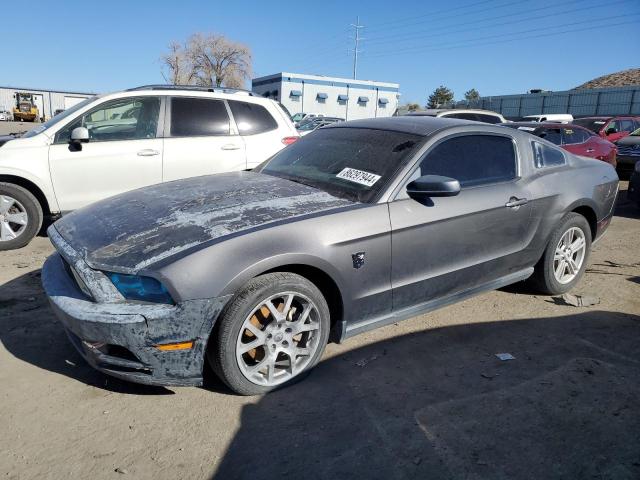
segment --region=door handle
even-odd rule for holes
[[[150,149],[144,149],[137,152],[138,157],[139,156],[155,156],[160,154],[160,152],[156,150]]]
[[[587,153],[591,153],[595,151],[595,149],[591,148],[587,149],[586,150]]]
[[[235,144],[226,144],[221,147],[222,150],[237,150],[241,147]]]
[[[524,205],[528,203],[528,200],[525,198],[518,199],[517,197],[511,197],[507,203],[505,205],[506,207],[511,208],[516,208],[520,206]]]

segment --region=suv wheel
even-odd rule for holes
[[[553,295],[565,293],[573,288],[584,274],[591,247],[591,231],[588,222],[582,215],[575,213],[569,213],[562,220],[552,235],[544,254],[537,266],[532,279],[534,283],[542,292]]]
[[[42,226],[43,216],[42,208],[37,199],[27,190],[22,187],[12,184],[0,182],[0,251],[10,250],[20,248],[28,244],[31,240],[38,232]]]
[[[312,369],[320,360],[328,340],[330,323],[328,304],[316,286],[305,278],[292,273],[280,272],[259,276],[247,283],[223,313],[216,326],[216,333],[209,345],[208,359],[214,371],[232,390],[243,395],[253,395],[265,393],[298,380]]]

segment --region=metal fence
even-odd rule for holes
[[[633,86],[552,92],[484,97],[472,102],[463,101],[455,103],[452,108],[477,108],[495,111],[510,119],[518,118],[529,115],[560,113],[569,113],[576,117],[599,115],[640,115],[640,85]]]

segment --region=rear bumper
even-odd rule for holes
[[[65,261],[58,253],[47,259],[42,271],[42,282],[54,312],[62,324],[75,348],[92,367],[109,375],[133,382],[154,385],[201,385],[207,342],[215,320],[229,297],[185,302],[176,306],[119,301],[111,302],[95,302],[84,295],[66,268]],[[164,344],[193,341],[193,347],[187,350],[161,351],[155,346]]]

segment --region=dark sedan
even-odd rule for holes
[[[612,166],[571,154],[546,141],[514,129],[468,121],[425,117],[399,117],[338,123],[323,128],[278,153],[255,170],[180,180],[122,194],[68,214],[49,228],[49,236],[57,251],[45,264],[42,275],[45,291],[73,344],[93,367],[120,378],[149,384],[200,385],[206,360],[229,387],[240,394],[259,394],[292,382],[318,363],[329,339],[340,341],[365,331],[412,317],[490,289],[529,279],[542,293],[559,294],[574,287],[585,271],[592,243],[600,238],[610,221],[619,181]]]
[[[617,141],[616,143],[618,150],[618,170],[625,173],[633,172],[636,165],[640,159],[640,127],[629,135]]]

